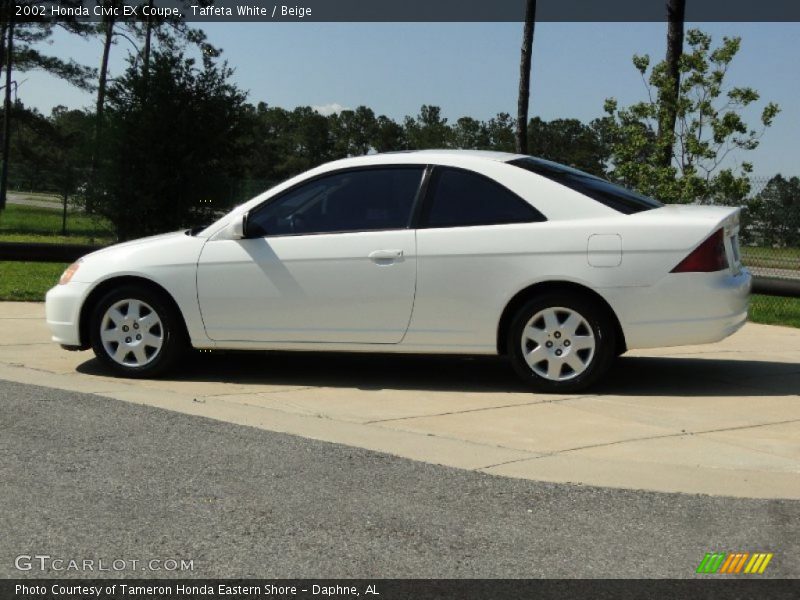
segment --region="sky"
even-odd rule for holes
[[[248,100],[291,109],[300,105],[312,105],[322,112],[365,105],[396,120],[417,113],[422,104],[438,105],[451,122],[466,115],[485,120],[500,112],[516,113],[519,51],[522,25],[518,23],[204,23],[209,42],[223,49],[223,56],[235,70],[234,81],[248,92]],[[643,99],[646,93],[641,77],[631,64],[632,54],[649,54],[656,61],[664,57],[666,30],[665,23],[538,23],[535,29],[530,114],[544,119],[577,118],[587,122],[602,115],[604,99],[615,96],[623,106]],[[754,87],[762,96],[756,107],[743,114],[754,127],[767,100],[777,102],[782,110],[756,150],[729,156],[728,167],[745,160],[754,163],[755,175],[800,175],[797,141],[800,136],[800,80],[797,74],[800,60],[800,23],[704,23],[696,25],[721,42],[722,36],[742,36],[742,48],[727,74],[730,85]],[[42,73],[32,72],[20,76],[19,99],[47,113],[53,106],[90,107],[94,97]],[[93,66],[99,65],[102,49],[100,37],[86,40],[60,32],[53,36],[48,51]],[[111,76],[122,71],[132,44],[122,39],[111,51]]]

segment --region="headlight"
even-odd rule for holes
[[[79,260],[69,265],[60,278],[59,283],[61,285],[69,283],[72,278],[78,270],[81,261]]]

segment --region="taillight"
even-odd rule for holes
[[[678,264],[671,272],[675,273],[686,272],[714,272],[726,269],[728,266],[728,262],[724,242],[724,234],[723,229],[719,229],[701,244],[691,253]]]

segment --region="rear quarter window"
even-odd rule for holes
[[[582,171],[552,162],[532,157],[526,157],[509,161],[510,164],[537,174],[580,193],[614,210],[627,215],[662,207],[663,204],[652,198]]]

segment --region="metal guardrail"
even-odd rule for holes
[[[101,246],[73,244],[26,243],[6,242],[0,242],[0,261],[53,262],[72,262],[85,255],[105,247]],[[800,279],[789,279],[760,276],[756,275],[753,279],[753,293],[772,296],[800,298]]]
[[[758,276],[754,276],[753,281],[752,293],[772,296],[800,298],[800,279],[787,279]]]

